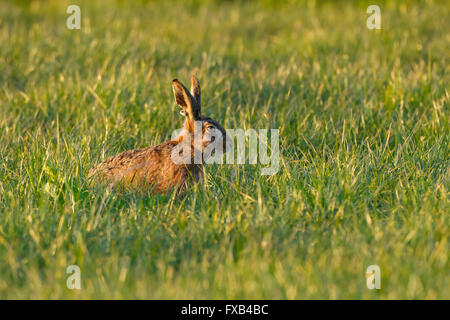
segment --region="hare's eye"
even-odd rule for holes
[[[207,129],[207,131],[212,131],[216,129],[215,126],[208,126]]]

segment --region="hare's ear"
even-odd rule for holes
[[[191,94],[194,98],[196,101],[198,109],[198,113],[200,114],[201,110],[201,92],[199,80],[194,76],[192,75],[190,79],[190,83],[191,85],[190,90]]]
[[[172,81],[172,86],[176,102],[183,110],[184,115],[185,115],[189,122],[193,122],[199,118],[199,114],[196,101],[189,92],[186,88],[177,78]]]

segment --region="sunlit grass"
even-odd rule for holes
[[[243,298],[290,299],[309,298],[450,298],[449,255],[449,97],[450,7],[444,2],[415,3],[381,2],[382,30],[367,30],[366,2],[279,5],[275,2],[164,2],[81,1],[82,30],[66,29],[67,1],[0,2],[0,298]],[[182,197],[113,192],[88,186],[86,176],[89,169],[103,159],[124,150],[158,144],[170,138],[172,131],[183,124],[171,92],[171,79],[177,77],[185,83],[194,71],[202,83],[204,113],[220,121],[227,128],[280,129],[280,171],[272,177],[261,176],[259,165],[208,166],[205,181]],[[72,264],[81,266],[82,290],[72,292],[66,288],[66,267]],[[366,289],[365,269],[373,263],[381,267],[381,291]]]

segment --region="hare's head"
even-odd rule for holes
[[[219,123],[211,118],[201,115],[201,92],[199,80],[195,77],[191,75],[190,82],[191,86],[189,92],[187,89],[177,78],[172,81],[172,86],[176,102],[182,109],[181,114],[185,116],[184,131],[183,135],[190,137],[192,142],[197,141],[197,137],[201,137],[202,152],[211,144],[214,143],[211,147],[215,147],[216,151],[226,153],[227,143],[226,131]]]

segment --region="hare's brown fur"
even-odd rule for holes
[[[203,164],[195,164],[191,160],[190,164],[184,163],[176,164],[171,158],[173,149],[179,144],[188,141],[193,141],[193,139],[186,139],[193,136],[194,121],[201,121],[202,125],[202,137],[208,125],[217,128],[225,137],[225,130],[215,121],[210,118],[204,117],[200,115],[200,86],[198,81],[195,77],[191,77],[191,92],[188,91],[179,81],[175,79],[172,84],[176,101],[183,109],[183,113],[186,117],[183,134],[180,135],[178,139],[169,141],[153,147],[125,151],[104,161],[90,171],[88,177],[98,181],[105,181],[112,185],[119,185],[125,187],[130,187],[142,189],[148,189],[155,193],[165,193],[175,190],[182,193],[188,187],[191,182],[200,180],[203,174]],[[188,148],[191,152],[191,159],[193,161],[194,148],[194,144],[189,142]]]

